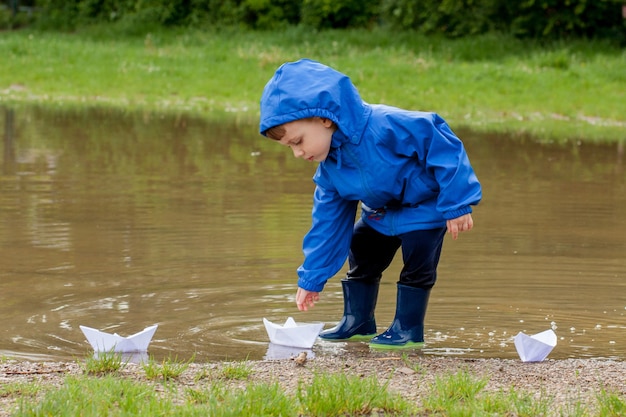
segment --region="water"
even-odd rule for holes
[[[0,173],[0,355],[31,359],[69,360],[90,354],[79,324],[128,335],[156,323],[159,327],[148,352],[156,357],[174,356],[202,361],[261,359],[271,354],[262,318],[282,323],[289,315],[302,322],[323,321],[332,326],[342,313],[341,273],[329,282],[319,304],[309,313],[298,312],[294,305],[295,269],[301,261],[301,237],[309,228],[313,165],[293,158],[289,150],[257,135],[255,123],[232,119],[213,122],[188,117],[96,111],[43,110],[35,108],[12,111],[0,109],[3,158]],[[520,330],[530,335],[553,327],[559,340],[550,358],[623,358],[626,353],[626,181],[623,144],[594,145],[583,143],[539,144],[527,138],[510,138],[459,131],[484,189],[484,200],[474,213],[475,229],[454,241],[447,239],[427,317],[425,354],[493,358],[517,358],[512,339]],[[395,284],[401,265],[397,258],[383,278],[377,312],[380,331],[392,320],[395,307]],[[366,345],[317,342],[314,351],[335,353],[350,350],[367,353]]]

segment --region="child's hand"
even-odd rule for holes
[[[448,232],[452,234],[452,238],[455,240],[457,239],[459,232],[468,231],[473,228],[473,220],[471,214],[468,213],[460,217],[451,220],[447,220],[447,226]]]
[[[319,292],[314,292],[308,291],[298,287],[296,298],[296,302],[297,306],[300,311],[306,311],[310,308],[314,307],[315,302],[319,301]]]

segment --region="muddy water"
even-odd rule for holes
[[[80,324],[127,336],[155,323],[159,326],[148,352],[158,358],[172,355],[199,360],[258,359],[274,355],[261,321],[263,317],[282,323],[289,315],[302,322],[323,321],[330,327],[342,313],[341,273],[329,282],[320,302],[310,313],[299,313],[294,306],[295,270],[301,260],[300,241],[308,229],[314,165],[294,159],[288,150],[258,136],[254,124],[234,120],[214,122],[186,117],[107,112],[27,109],[0,110],[3,159],[0,168],[0,355],[28,358],[71,359],[90,354],[90,347],[79,328]],[[425,355],[517,358],[512,338],[520,331],[530,334],[553,328],[559,339],[551,358],[622,358],[626,356],[626,180],[623,144],[593,145],[584,143],[540,144],[527,138],[490,137],[460,131],[484,188],[484,200],[475,211],[475,230],[456,241],[447,240],[427,316]],[[392,320],[395,306],[395,281],[401,265],[397,260],[384,276],[376,315],[381,331]],[[333,344],[318,342],[313,351],[367,351],[366,344]]]

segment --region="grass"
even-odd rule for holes
[[[532,417],[536,416],[603,417],[623,415],[626,411],[626,399],[619,393],[603,390],[596,395],[597,404],[587,404],[573,397],[561,408],[554,407],[552,398],[541,392],[525,392],[514,387],[498,391],[488,390],[489,378],[477,376],[464,369],[440,375],[431,382],[421,398],[412,402],[389,387],[391,380],[380,381],[377,377],[346,373],[340,370],[322,373],[311,370],[312,378],[301,379],[295,391],[285,391],[278,379],[265,382],[247,381],[254,373],[248,362],[238,362],[210,368],[202,367],[193,378],[194,383],[185,382],[176,384],[174,376],[166,377],[163,369],[177,370],[177,377],[184,372],[189,372],[189,363],[170,358],[157,367],[153,359],[135,369],[144,371],[143,377],[135,373],[122,373],[110,366],[113,354],[86,360],[83,375],[67,375],[59,387],[33,382],[16,382],[3,384],[0,390],[0,398],[15,400],[17,407],[12,416],[127,416],[204,416],[209,415],[218,417],[235,416],[312,416],[338,417],[349,416],[501,416]],[[400,365],[415,369],[420,369],[408,358],[403,356]],[[413,387],[404,387],[402,391],[410,392]],[[87,369],[101,370],[95,374]]]
[[[221,383],[216,383],[204,389],[188,390],[187,395],[199,412],[198,415],[208,415],[217,417],[226,416],[236,417],[241,416],[297,416],[292,399],[287,395],[277,383],[264,383],[250,384],[244,389],[233,389]],[[188,408],[184,415],[191,415],[192,411]]]
[[[166,381],[179,378],[193,360],[193,357],[187,361],[183,362],[178,361],[177,357],[173,358],[169,357],[164,359],[161,363],[156,362],[152,356],[149,360],[141,365],[147,378],[152,379],[161,379]]]
[[[108,352],[103,352],[86,358],[84,368],[85,373],[91,375],[97,375],[114,374],[121,370],[126,364],[123,360],[122,354],[112,351]]]
[[[464,371],[460,371],[454,374],[445,375],[437,378],[433,385],[432,395],[424,400],[426,410],[431,414],[479,416],[510,415],[520,417],[549,416],[551,400],[543,395],[536,396],[531,393],[517,391],[512,386],[508,392],[501,391],[487,394],[483,392],[488,382],[488,378],[478,378]]]
[[[245,380],[249,378],[252,372],[249,366],[247,366],[245,362],[235,362],[233,363],[227,363],[222,366],[220,371],[218,377],[222,379],[233,380]]]
[[[25,382],[15,382],[17,383],[4,384],[0,386],[0,398],[10,397],[34,399],[41,390],[41,386],[37,383]]]
[[[349,376],[341,373],[334,374],[316,374],[311,383],[300,383],[297,395],[298,401],[302,409],[302,414],[309,416],[342,416],[371,415],[373,411],[377,410],[390,415],[398,414],[409,415],[416,408],[408,402],[402,399],[399,394],[390,392],[385,384],[381,385],[376,377]]]
[[[114,375],[67,377],[61,387],[44,390],[37,398],[38,386],[25,384],[9,384],[16,389],[4,389],[3,396],[19,396],[19,406],[14,416],[72,415],[93,416],[107,415],[112,416],[132,415],[137,416],[172,415],[251,416],[368,416],[373,415],[406,416],[536,416],[564,415],[589,416],[593,415],[608,416],[622,415],[626,403],[617,394],[605,393],[599,399],[598,414],[592,414],[582,404],[575,402],[568,405],[566,410],[550,410],[551,399],[517,391],[513,388],[508,392],[484,393],[486,381],[463,372],[438,378],[427,397],[422,399],[424,406],[405,400],[374,377],[351,376],[339,373],[316,375],[311,382],[300,384],[296,393],[286,393],[277,382],[251,383],[243,387],[233,387],[221,381],[191,387],[168,385],[168,389],[158,390],[147,381],[135,380]]]
[[[164,30],[149,32],[104,26],[83,29],[75,33],[7,32],[0,38],[0,102],[14,105],[42,103],[52,106],[105,106],[118,108],[191,113],[203,116],[230,114],[254,122],[258,114],[258,102],[263,86],[281,63],[303,57],[317,59],[350,75],[365,100],[372,103],[384,103],[406,108],[437,111],[453,125],[494,132],[503,131],[534,135],[543,140],[578,139],[601,141],[623,140],[626,123],[626,89],[626,52],[618,46],[596,41],[555,42],[547,44],[492,35],[454,40],[425,37],[412,33],[354,30],[317,32],[294,28],[279,32],[256,32],[232,30]]]
[[[626,415],[626,400],[623,396],[619,396],[618,394],[604,390],[602,390],[598,395],[598,402],[600,405],[598,415],[602,417],[615,416],[621,416]]]
[[[86,377],[81,378],[73,377],[68,377],[61,388],[48,390],[41,399],[36,401],[21,399],[18,411],[13,416],[105,416],[120,416],[124,415],[145,416],[167,415],[174,407],[171,400],[161,398],[150,385],[108,375],[100,378]]]

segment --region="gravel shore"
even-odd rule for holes
[[[551,397],[555,409],[577,402],[593,409],[597,401],[596,394],[603,389],[621,395],[626,394],[626,362],[603,360],[582,359],[548,360],[537,363],[524,363],[518,360],[500,359],[476,359],[453,357],[439,357],[423,355],[381,354],[362,357],[347,355],[316,356],[299,365],[294,358],[274,360],[251,361],[247,363],[252,371],[248,381],[235,380],[231,383],[242,387],[251,382],[279,382],[288,393],[296,390],[299,381],[307,381],[317,372],[344,372],[351,375],[370,376],[375,375],[381,383],[389,381],[388,388],[399,393],[404,397],[419,404],[420,400],[429,389],[437,376],[453,374],[459,371],[467,371],[478,377],[487,377],[489,381],[485,389],[489,391],[508,390],[513,386],[516,390]],[[44,386],[60,386],[66,376],[83,374],[84,365],[77,362],[33,362],[6,360],[0,363],[0,388],[8,383],[37,381]],[[193,363],[176,382],[182,386],[192,386],[204,382],[195,377],[201,372],[219,370],[225,363]],[[140,365],[128,363],[120,373],[121,377],[145,380],[145,375]],[[3,395],[0,399],[0,416],[9,416],[16,405],[16,397]]]

